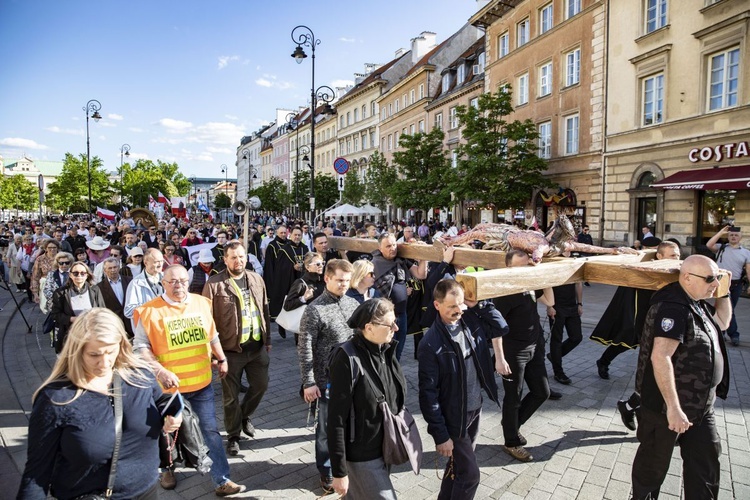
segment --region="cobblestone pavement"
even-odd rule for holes
[[[521,499],[629,499],[631,465],[638,444],[634,433],[624,428],[614,404],[631,393],[637,352],[630,351],[618,357],[610,367],[611,380],[599,379],[594,362],[601,354],[602,348],[587,337],[615,291],[612,286],[594,284],[584,289],[584,342],[564,359],[564,368],[574,383],[566,387],[551,381],[552,387],[565,395],[561,401],[547,401],[522,429],[535,460],[530,463],[518,463],[503,452],[500,409],[485,401],[477,452],[483,475],[476,498]],[[238,498],[315,498],[321,495],[314,460],[313,432],[306,423],[307,407],[298,397],[299,375],[293,338],[283,340],[274,334],[269,390],[253,420],[257,433],[254,439],[241,441],[241,454],[230,459],[232,479],[247,486],[248,490]],[[54,352],[41,332],[43,317],[36,307],[23,302],[21,309],[31,325],[30,333],[6,290],[0,289],[0,404],[0,499],[15,497],[26,454],[26,434],[32,394],[48,374],[54,362]],[[730,349],[732,377],[729,399],[717,402],[717,419],[723,447],[721,462],[721,498],[750,499],[750,375],[750,300],[740,299],[740,332],[746,332],[740,347]],[[400,498],[435,498],[439,488],[437,468],[446,464],[434,451],[434,445],[419,414],[417,398],[417,368],[413,356],[413,342],[408,339],[402,364],[409,383],[408,406],[416,416],[426,451],[420,476],[402,466],[396,468],[392,477]],[[176,490],[158,492],[162,499],[215,498],[210,479],[190,470],[178,469]],[[675,499],[681,497],[681,461],[676,450],[660,499]],[[215,381],[217,392],[217,413],[223,430],[219,384]]]

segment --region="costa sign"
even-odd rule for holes
[[[689,161],[693,163],[702,162],[719,162],[726,159],[733,159],[748,156],[748,141],[730,143],[719,145],[712,147],[695,148],[690,150],[688,157]]]

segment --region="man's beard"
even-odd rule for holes
[[[235,273],[235,271],[229,267],[227,267],[227,270],[231,277],[237,277],[242,276],[243,272],[244,272],[244,268],[240,269],[239,271]]]

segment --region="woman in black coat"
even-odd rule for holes
[[[325,288],[325,284],[323,280],[324,260],[317,252],[308,252],[303,259],[303,264],[306,272],[298,279],[293,282],[286,297],[283,307],[284,311],[291,311],[310,303],[323,293]],[[297,344],[299,332],[295,332],[295,344]]]
[[[98,286],[92,288],[93,275],[87,264],[80,260],[71,266],[69,279],[65,285],[55,291],[52,296],[52,302],[51,315],[55,323],[55,328],[53,344],[57,354],[61,352],[71,324],[75,322],[82,313],[96,307],[107,308]]]

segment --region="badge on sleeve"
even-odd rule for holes
[[[663,318],[661,322],[661,327],[662,331],[667,332],[671,330],[673,328],[674,324],[674,320],[670,318]]]

